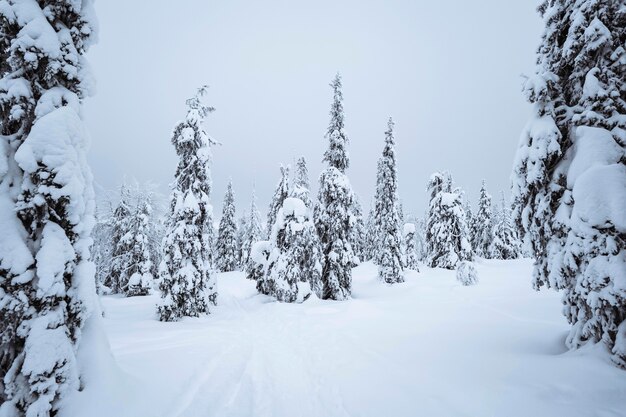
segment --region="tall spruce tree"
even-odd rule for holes
[[[277,214],[286,198],[289,197],[289,168],[281,165],[280,169],[281,173],[281,178],[276,188],[268,209],[266,229],[267,236],[269,237],[276,219]]]
[[[58,414],[65,398],[90,382],[81,379],[82,362],[90,352],[80,355],[82,330],[88,321],[99,316],[95,295],[94,270],[90,261],[91,231],[94,221],[94,197],[91,174],[86,158],[88,138],[81,116],[82,101],[90,93],[91,77],[84,55],[96,36],[95,14],[91,0],[65,1],[5,0],[0,6],[0,216],[2,223],[0,238],[0,382],[0,414],[14,416],[45,416]]]
[[[351,245],[353,250],[354,258],[353,266],[356,266],[366,258],[366,247],[365,249],[366,242],[366,228],[364,220],[362,207],[356,192],[353,196],[353,203],[352,210],[355,219],[352,227],[350,239]]]
[[[321,174],[319,179],[320,185],[318,196],[318,203],[315,208],[315,223],[321,243],[324,258],[322,275],[323,299],[344,300],[351,296],[353,252],[350,243],[351,228],[354,222],[354,217],[351,210],[352,205],[353,193],[349,180],[345,172],[349,165],[349,157],[346,149],[348,140],[344,128],[343,98],[341,88],[341,78],[338,73],[331,85],[333,92],[333,102],[330,113],[331,119],[326,135],[330,145],[324,155],[324,161],[328,163],[328,167]]]
[[[370,204],[370,208],[365,225],[365,235],[363,251],[363,261],[369,261],[373,259],[376,252],[377,236],[375,212],[375,199]]]
[[[534,114],[522,134],[513,170],[514,219],[530,244],[535,258],[534,286],[538,289],[544,286],[562,291],[565,314],[572,327],[566,343],[572,349],[588,343],[602,342],[611,350],[613,362],[626,369],[626,296],[618,283],[626,281],[626,195],[626,161],[625,155],[626,139],[626,17],[623,1],[546,0],[538,7],[546,26],[538,52],[536,74],[526,80],[524,89],[527,99],[534,105]]]
[[[234,193],[232,187],[232,182],[229,182],[224,199],[222,213],[218,231],[218,236],[216,244],[216,262],[218,270],[222,272],[234,271],[237,267],[237,255],[236,238],[237,226],[235,222],[235,214]]]
[[[172,141],[179,159],[171,199],[167,230],[163,245],[163,255],[159,270],[161,281],[162,298],[156,309],[161,321],[175,321],[184,316],[198,316],[203,313],[209,313],[210,305],[216,303],[217,293],[213,268],[211,250],[208,237],[212,228],[212,209],[209,198],[211,185],[209,172],[210,158],[210,146],[216,144],[203,129],[202,124],[210,112],[214,109],[203,104],[201,100],[206,92],[206,87],[201,87],[193,98],[187,100],[188,111],[185,120],[177,124],[173,133]]]
[[[236,245],[237,267],[238,270],[244,270],[245,262],[247,256],[244,252],[244,244],[245,238],[249,228],[248,224],[250,215],[244,209],[244,211],[237,221],[237,230],[235,239]]]
[[[490,251],[490,246],[493,239],[492,199],[490,194],[487,191],[484,179],[480,191],[480,195],[478,205],[478,209],[471,228],[472,236],[472,243],[476,255],[485,258],[489,258],[491,254]]]
[[[385,133],[385,144],[381,158],[381,163],[377,183],[377,189],[376,216],[379,220],[378,238],[378,250],[377,259],[379,279],[390,284],[404,281],[403,273],[401,224],[398,212],[399,203],[397,192],[397,173],[395,153],[395,139],[393,134],[394,122],[389,117],[387,129]]]
[[[407,269],[417,271],[419,272],[418,260],[416,248],[416,225],[412,223],[406,223],[403,228],[404,242],[404,267]]]
[[[121,239],[126,243],[123,245],[129,248],[128,264],[124,268],[121,281],[124,282],[123,291],[128,296],[132,296],[147,295],[151,293],[154,278],[153,273],[153,261],[151,256],[150,243],[150,228],[152,213],[152,208],[149,200],[142,198],[137,204],[133,214],[130,220],[130,231]]]
[[[428,188],[430,196],[428,218],[426,228],[426,237],[428,253],[427,261],[429,266],[450,269],[454,269],[459,261],[471,260],[472,256],[471,245],[469,241],[469,232],[466,225],[466,217],[462,206],[461,189],[452,189],[452,178],[449,172],[437,172],[432,175],[429,181]]]

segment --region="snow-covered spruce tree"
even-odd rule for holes
[[[110,272],[113,247],[112,232],[112,226],[113,210],[108,201],[100,203],[96,203],[96,222],[92,231],[92,235],[93,243],[91,248],[92,260],[95,266],[95,274],[96,290],[98,294],[108,294],[112,291],[104,283],[108,279]]]
[[[491,195],[487,191],[484,179],[480,191],[480,195],[478,205],[478,211],[474,217],[471,229],[472,237],[472,244],[476,255],[485,258],[490,258],[490,246],[493,239],[492,199]]]
[[[220,221],[218,232],[218,236],[216,244],[216,262],[218,270],[222,272],[229,272],[237,269],[236,227],[235,218],[235,214],[234,193],[232,187],[232,182],[229,182],[224,199],[222,213],[222,217]]]
[[[365,234],[363,248],[362,252],[363,256],[362,261],[368,261],[372,260],[375,253],[376,239],[377,234],[376,230],[375,217],[375,203],[373,199],[370,203],[370,209],[364,226],[365,230]]]
[[[619,367],[626,368],[626,296],[620,283],[626,280],[626,159],[625,155],[626,133],[626,15],[623,1],[546,0],[538,7],[546,26],[538,52],[536,74],[526,81],[524,89],[527,98],[534,106],[534,115],[522,133],[513,169],[514,219],[530,244],[535,258],[534,285],[537,290],[543,286],[563,291],[564,313],[572,327],[566,343],[572,349],[587,343],[603,342],[612,353],[612,358]]]
[[[249,215],[245,209],[242,215],[238,218],[237,225],[237,230],[235,238],[236,246],[237,269],[244,271],[244,263],[247,258],[247,254],[244,254],[244,243],[246,235],[248,232],[248,227]]]
[[[142,198],[137,204],[130,220],[130,230],[121,240],[125,242],[124,246],[129,248],[128,263],[122,272],[121,281],[123,285],[122,289],[127,296],[134,296],[147,295],[151,293],[154,278],[153,273],[153,262],[150,249],[150,227],[152,216],[152,207],[148,199]]]
[[[91,1],[63,1],[5,0],[0,3],[0,217],[3,226],[0,235],[0,382],[0,414],[12,416],[48,416],[58,414],[64,398],[81,387],[81,368],[79,352],[83,330],[92,317],[98,317],[95,295],[94,268],[90,260],[91,230],[94,223],[94,197],[91,174],[86,159],[88,139],[81,116],[81,106],[92,85],[84,54],[95,38],[95,15]]]
[[[302,259],[305,258],[306,242],[305,235],[313,232],[314,226],[310,220],[310,211],[300,199],[289,197],[283,202],[283,206],[278,210],[276,221],[270,237],[270,245],[265,276],[265,282],[271,295],[281,302],[290,302],[303,301],[311,295],[311,287],[309,283],[309,271],[304,270]]]
[[[300,260],[300,276],[299,281],[304,282],[308,282],[311,289],[320,299],[322,296],[322,286],[321,282],[322,264],[322,250],[318,236],[312,220],[312,203],[310,195],[308,171],[305,159],[302,157],[296,162],[296,171],[293,186],[290,192],[290,197],[299,199],[304,203],[307,211],[306,217],[303,222],[302,231],[293,239],[293,244],[300,247],[294,249],[294,253],[299,252]]]
[[[521,254],[521,243],[519,239],[517,231],[512,221],[510,209],[502,192],[499,214],[493,230],[493,239],[489,248],[491,258],[498,259],[517,259]]]
[[[348,178],[345,173],[349,165],[349,158],[346,147],[348,139],[344,130],[344,118],[340,77],[338,73],[331,85],[333,92],[333,102],[330,113],[331,119],[326,136],[329,141],[329,146],[324,155],[324,161],[328,163],[328,167],[321,174],[319,180],[318,203],[315,208],[314,218],[321,244],[324,258],[323,263],[322,282],[324,299],[343,300],[348,299],[351,294],[353,253],[350,243],[351,229],[354,223],[354,217],[351,211],[353,192]]]
[[[376,216],[379,220],[378,239],[378,252],[375,258],[377,262],[379,279],[389,284],[396,283],[404,281],[403,273],[401,224],[398,212],[399,203],[397,193],[397,173],[395,153],[395,139],[393,134],[394,122],[389,117],[387,129],[385,133],[385,144],[381,158],[381,163],[377,180],[376,207],[377,211]]]
[[[217,292],[208,236],[212,227],[212,207],[209,200],[210,190],[210,146],[216,143],[205,132],[202,125],[208,114],[214,109],[203,104],[201,100],[206,91],[206,87],[201,87],[195,96],[187,101],[188,112],[185,120],[177,124],[173,131],[172,142],[179,157],[179,161],[172,190],[169,216],[167,222],[167,229],[163,244],[163,255],[159,269],[162,299],[156,308],[161,321],[175,321],[184,316],[198,316],[203,313],[209,313],[210,304],[216,304]]]
[[[415,235],[416,248],[416,252],[418,260],[423,261],[427,258],[427,249],[426,234],[425,230],[426,226],[425,218],[417,218],[414,223],[416,228]]]
[[[471,260],[472,256],[471,246],[469,242],[469,233],[465,221],[466,217],[462,205],[460,188],[452,190],[452,178],[449,172],[437,172],[431,176],[428,184],[429,198],[429,208],[426,229],[426,237],[428,253],[427,262],[430,267],[437,267],[449,269],[454,269],[459,261]]]
[[[280,169],[281,173],[281,178],[276,188],[268,209],[266,229],[267,236],[270,236],[278,212],[282,206],[285,198],[289,197],[289,166],[285,167],[281,165]]]
[[[366,242],[366,228],[363,217],[362,207],[356,192],[353,196],[353,202],[352,211],[355,218],[351,233],[350,240],[354,256],[353,266],[360,264],[362,260],[365,260]]]
[[[112,249],[110,271],[104,285],[109,289],[112,294],[122,293],[125,285],[129,276],[125,275],[126,268],[131,264],[131,238],[124,238],[131,235],[131,193],[127,185],[123,184],[120,189],[120,199],[117,206],[113,212],[111,234],[112,240]]]
[[[416,225],[412,223],[406,223],[403,228],[404,242],[404,267],[407,269],[417,271],[419,272],[418,259],[416,249]]]
[[[256,270],[257,265],[251,256],[253,246],[256,242],[261,241],[264,235],[264,232],[262,228],[261,216],[256,206],[256,193],[253,191],[247,230],[242,245],[242,262],[244,270],[248,279],[255,279],[259,276]]]
[[[292,197],[297,198],[303,201],[306,207],[310,209],[312,207],[312,203],[310,195],[310,187],[308,171],[306,160],[304,157],[300,157],[296,163],[296,167],[295,174],[293,180],[293,185],[290,193],[288,194]]]

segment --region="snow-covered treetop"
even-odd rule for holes
[[[343,173],[349,166],[349,156],[346,148],[348,139],[344,129],[344,114],[342,101],[343,101],[341,76],[338,72],[336,76],[330,85],[333,90],[333,101],[330,113],[331,118],[326,135],[329,141],[329,147],[324,156],[324,161],[328,162],[330,166],[336,168]]]

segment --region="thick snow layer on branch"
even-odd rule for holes
[[[574,142],[572,150],[574,155],[567,174],[567,183],[569,188],[573,187],[579,176],[589,169],[598,166],[603,166],[617,163],[624,155],[624,151],[615,141],[611,133],[605,129],[593,127],[581,126],[576,128],[576,133],[574,136]]]

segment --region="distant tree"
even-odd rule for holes
[[[290,193],[289,186],[289,166],[285,167],[281,165],[280,169],[281,173],[281,178],[276,188],[268,209],[266,231],[268,238],[271,233],[278,212],[282,206],[285,199],[289,197]]]
[[[379,220],[378,239],[378,252],[376,258],[378,266],[378,275],[379,279],[389,284],[403,282],[404,280],[403,273],[401,224],[398,212],[399,202],[397,192],[397,172],[395,152],[395,141],[393,133],[394,121],[389,117],[385,139],[385,144],[381,158],[381,162],[377,184],[376,216]]]
[[[366,258],[365,251],[366,253],[366,227],[363,218],[362,206],[361,205],[357,195],[353,194],[353,203],[352,210],[355,220],[351,230],[350,240],[354,255],[354,259],[353,266],[357,266],[360,262]]]
[[[456,274],[456,278],[462,285],[467,286],[473,285],[478,283],[478,275],[475,267],[473,263],[469,261],[463,261],[458,264]]]
[[[151,293],[154,278],[153,273],[153,262],[150,249],[150,236],[151,230],[150,223],[153,209],[148,199],[142,199],[137,205],[130,220],[130,229],[122,239],[129,250],[128,263],[123,271],[122,280],[125,284],[123,290],[127,296],[134,296],[147,295]]]
[[[296,166],[295,175],[293,179],[293,186],[289,195],[292,197],[297,198],[303,201],[306,207],[310,209],[312,208],[312,202],[310,196],[310,187],[308,171],[307,165],[306,161],[304,157],[300,157],[296,162]]]
[[[504,193],[502,193],[498,218],[496,223],[494,224],[493,237],[490,248],[491,257],[495,259],[515,259],[521,256],[521,242],[519,239],[517,231],[512,221],[509,207],[505,200]]]
[[[428,218],[426,229],[426,238],[428,249],[428,257],[427,262],[430,267],[439,267],[449,269],[454,269],[459,261],[471,260],[472,255],[471,246],[468,239],[469,235],[465,221],[466,217],[462,205],[460,188],[452,190],[452,176],[447,172],[437,172],[430,177],[428,188],[430,196]]]
[[[236,240],[237,226],[235,222],[235,212],[234,193],[232,187],[232,182],[229,182],[224,199],[223,206],[222,215],[218,231],[218,237],[216,243],[216,262],[218,270],[222,272],[227,272],[237,270],[237,255]]]
[[[418,259],[416,249],[416,228],[415,224],[410,223],[406,223],[403,228],[404,242],[404,267],[407,269],[417,271],[419,272]]]
[[[210,158],[210,146],[215,144],[201,126],[207,116],[214,109],[203,104],[200,99],[206,92],[206,87],[202,87],[195,96],[187,101],[188,111],[185,120],[175,126],[172,142],[179,157],[179,163],[172,192],[169,217],[167,223],[167,231],[164,241],[163,256],[159,270],[161,279],[160,286],[162,293],[162,299],[157,308],[160,321],[175,321],[184,316],[198,316],[209,311],[210,305],[216,303],[217,293],[212,261],[211,248],[207,246],[212,228],[212,209],[209,199],[211,185],[209,172]]]
[[[338,74],[331,84],[334,96],[330,114],[331,119],[326,136],[329,141],[329,146],[324,155],[324,161],[328,163],[328,167],[321,173],[319,180],[318,204],[315,208],[315,222],[320,239],[324,258],[322,275],[323,293],[323,299],[342,300],[348,299],[351,294],[353,252],[350,243],[351,229],[355,219],[351,210],[353,203],[353,191],[345,172],[349,165],[349,158],[346,148],[348,139],[344,130],[344,118],[341,87],[341,79]]]
[[[242,262],[248,278],[255,279],[258,277],[258,271],[255,271],[257,265],[254,261],[251,255],[254,244],[262,240],[264,233],[261,222],[261,216],[256,206],[256,196],[254,191],[253,191],[247,230],[242,245]]]
[[[373,260],[376,252],[377,240],[378,235],[375,214],[375,200],[370,203],[370,207],[364,228],[365,228],[365,232],[364,243],[362,253],[363,253],[363,257],[362,261],[368,261]]]
[[[471,229],[472,233],[472,242],[476,255],[485,258],[489,258],[491,254],[490,251],[490,246],[493,240],[493,227],[492,198],[487,191],[484,179],[480,191],[480,195],[478,205],[478,209]]]
[[[249,227],[248,223],[250,217],[248,213],[244,209],[244,211],[237,221],[237,230],[235,238],[236,246],[237,269],[243,271],[245,268],[245,262],[249,254],[244,253],[244,243]]]
[[[120,189],[120,199],[118,204],[113,213],[111,230],[112,244],[112,255],[108,277],[105,281],[105,286],[110,289],[110,293],[115,294],[122,293],[126,282],[126,268],[131,262],[131,258],[130,247],[131,243],[129,239],[125,239],[125,236],[131,232],[131,205],[130,207],[131,194],[127,185],[123,184]]]

